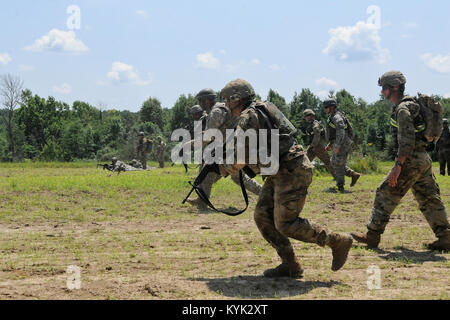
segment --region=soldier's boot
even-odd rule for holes
[[[378,233],[371,230],[369,230],[365,233],[350,233],[351,236],[358,242],[367,244],[368,247],[373,249],[378,248],[379,243],[381,239],[381,235]]]
[[[450,251],[450,234],[437,238],[439,239],[435,241],[426,245],[426,247],[430,250],[446,251]]]
[[[338,192],[343,193],[345,193],[345,189],[343,185],[339,185],[337,186]]]
[[[351,179],[352,179],[351,182],[350,187],[353,187],[356,183],[360,177],[361,175],[360,173],[354,172],[353,173]]]
[[[278,266],[277,267],[265,270],[263,274],[265,277],[272,278],[284,277],[297,278],[301,278],[303,273],[303,270],[300,264],[296,258],[294,258],[294,260],[290,262],[284,262],[282,263]]]
[[[352,237],[350,235],[335,233],[331,233],[327,235],[326,231],[321,231],[316,242],[320,245],[325,245],[329,246],[332,250],[333,259],[332,262],[332,271],[338,271],[345,263],[347,259],[349,251],[350,251],[353,241]]]

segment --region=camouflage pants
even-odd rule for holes
[[[306,156],[302,156],[286,163],[282,164],[279,171],[276,175],[268,177],[265,181],[256,206],[254,214],[254,220],[261,234],[277,252],[283,262],[289,263],[295,259],[295,254],[291,244],[289,238],[311,243],[318,243],[318,237],[320,232],[324,230],[320,225],[312,224],[306,219],[300,218],[299,214],[302,210],[305,203],[308,188],[312,181],[313,171],[313,167]]]
[[[147,168],[147,157],[146,153],[142,153],[138,155],[138,160],[141,162],[142,166],[142,167],[145,171]]]
[[[446,149],[440,149],[438,153],[438,156],[440,164],[440,173],[441,175],[445,175],[446,169],[447,166],[447,174],[450,175],[450,149],[444,148]]]
[[[334,169],[335,175],[336,183],[337,187],[342,186],[342,188],[345,184],[345,176],[351,177],[355,172],[346,165],[351,146],[349,143],[348,145],[344,145],[339,149],[339,153],[335,155],[334,151],[331,159],[331,163]]]
[[[332,176],[335,176],[335,172],[333,167],[331,164],[330,156],[323,146],[319,146],[314,148],[310,145],[307,150],[307,156],[308,158],[311,162],[317,157],[322,161]]]
[[[399,176],[397,185],[394,187],[390,187],[386,176],[383,181],[377,189],[373,208],[367,228],[381,234],[383,233],[392,213],[400,202],[409,189],[411,189],[420,209],[434,233],[438,237],[448,233],[450,234],[450,227],[444,205],[440,197],[440,191],[432,171],[432,164],[431,160],[426,152],[414,152],[412,157],[406,160]]]
[[[158,156],[158,159],[157,157],[159,164],[159,168],[164,168],[164,157],[162,156]]]

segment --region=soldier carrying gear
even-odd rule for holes
[[[259,230],[264,238],[274,247],[281,259],[281,263],[278,267],[266,270],[263,276],[270,277],[302,277],[303,270],[297,258],[288,237],[306,242],[315,243],[321,246],[327,245],[332,248],[333,257],[332,270],[337,271],[344,265],[353,240],[349,235],[332,233],[319,225],[311,223],[299,216],[306,199],[307,190],[312,180],[313,168],[302,147],[292,139],[293,143],[285,153],[284,148],[288,145],[280,141],[279,148],[280,159],[278,173],[271,175],[267,175],[255,209],[254,218]],[[260,101],[252,101],[255,95],[253,89],[248,82],[238,79],[227,84],[221,93],[227,107],[238,117],[237,128],[245,132],[250,129],[256,130],[259,140],[259,130],[271,130],[278,127],[280,132],[280,136],[288,142],[289,133],[295,132],[295,129],[289,121],[281,116],[281,112],[275,105]],[[266,164],[258,163],[254,164],[237,162],[237,153],[235,152],[235,164],[217,164],[217,171],[223,176],[237,173],[247,165],[257,175]],[[245,154],[249,154],[251,146],[245,144]],[[234,142],[236,149],[239,139],[236,135]],[[260,146],[261,142],[255,145]]]
[[[446,168],[447,166],[447,174],[450,175],[450,133],[448,125],[448,120],[444,118],[443,121],[443,130],[441,135],[439,139],[436,144],[436,150],[440,164],[440,174],[445,176]]]
[[[197,95],[200,106],[207,112],[205,130],[210,129],[216,129],[220,131],[225,140],[226,134],[226,129],[234,129],[236,125],[237,117],[232,115],[231,110],[222,103],[216,102],[217,94],[211,89],[202,89]],[[210,172],[199,186],[208,198],[210,197],[213,184],[217,182],[222,176],[213,172]],[[249,191],[259,196],[262,187],[260,183],[244,174],[243,179],[245,188]],[[187,202],[198,207],[198,211],[204,213],[209,212],[207,205],[199,198],[194,199],[188,199]],[[240,185],[239,173],[231,175],[231,180],[236,184]],[[208,144],[210,142],[205,142],[204,145]],[[200,167],[201,172],[202,167]]]
[[[142,167],[145,171],[147,168],[147,154],[151,152],[152,150],[153,145],[153,141],[145,138],[145,133],[141,131],[139,134],[138,144],[136,149],[137,157],[141,163]]]
[[[381,92],[385,99],[389,99],[394,104],[392,118],[396,125],[391,127],[392,137],[396,143],[397,153],[395,164],[389,174],[382,182],[377,189],[373,207],[366,233],[352,233],[353,238],[359,242],[365,243],[370,247],[377,248],[391,215],[409,189],[411,188],[421,211],[438,239],[434,242],[426,245],[430,250],[450,250],[450,228],[445,207],[441,199],[439,187],[432,172],[432,162],[426,151],[428,141],[423,139],[423,135],[416,131],[415,123],[420,115],[421,107],[415,100],[404,96],[406,79],[398,70],[385,73],[377,82],[382,88]]]
[[[305,144],[308,148],[307,149],[307,155],[311,163],[316,156],[324,163],[327,169],[332,175],[334,177],[335,175],[333,166],[331,165],[330,156],[326,150],[326,143],[325,130],[320,121],[315,119],[315,113],[311,109],[307,109],[303,112],[305,119],[308,123],[308,127],[306,129],[306,139]]]
[[[336,181],[336,185],[339,192],[345,192],[344,186],[345,184],[345,176],[351,177],[352,179],[350,186],[353,187],[361,175],[361,174],[350,169],[346,164],[348,155],[351,150],[351,146],[353,143],[351,125],[349,121],[344,114],[336,110],[338,105],[334,99],[324,100],[323,104],[326,113],[329,115],[328,124],[328,128],[330,143],[324,148],[328,151],[331,150],[331,146],[333,145],[333,152],[331,162],[334,172]],[[335,192],[335,189],[330,189],[334,192]]]
[[[162,141],[162,137],[158,135],[157,139],[157,143],[155,149],[156,153],[156,157],[159,163],[159,167],[162,168],[164,168],[164,152],[166,148],[166,144]]]

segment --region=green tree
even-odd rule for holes
[[[163,118],[163,112],[160,101],[156,98],[151,97],[144,101],[144,102],[140,110],[140,118],[142,122],[151,122],[156,124],[160,129],[161,130],[163,130],[164,125]]]
[[[187,96],[182,93],[178,99],[172,109],[172,117],[170,122],[170,126],[172,131],[179,128],[185,128],[191,123],[192,119],[190,112],[191,107],[197,104],[197,100],[194,96],[190,94]]]
[[[290,115],[289,108],[289,107],[286,102],[285,98],[278,94],[275,90],[271,89],[270,89],[267,97],[267,101],[271,102],[277,106],[279,110],[283,112],[283,113],[288,119]]]

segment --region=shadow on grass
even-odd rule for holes
[[[316,288],[330,288],[335,285],[346,285],[336,281],[323,282],[321,281],[303,281],[300,279],[285,278],[271,279],[261,276],[236,276],[238,277],[222,278],[216,278],[212,279],[206,278],[191,278],[190,280],[207,282],[206,283],[209,289],[221,295],[229,297],[246,298],[278,298],[301,295],[305,294]]]
[[[394,249],[399,251],[389,251],[378,248],[376,249],[370,249],[365,246],[359,246],[362,248],[367,250],[371,250],[377,253],[383,259],[389,261],[394,261],[403,263],[408,264],[422,264],[429,261],[436,262],[444,262],[448,260],[445,257],[437,255],[441,252],[428,250],[429,251],[420,251],[420,252],[408,249],[402,246],[396,247]]]

